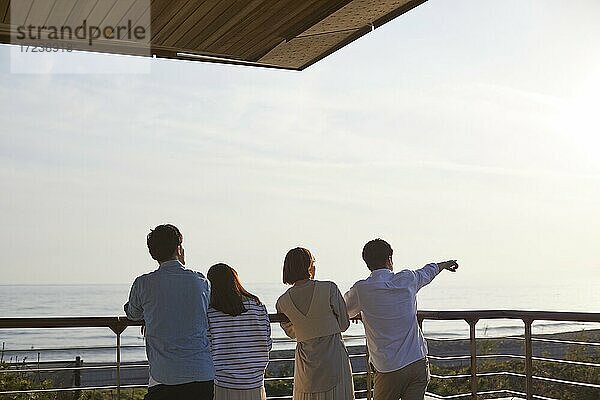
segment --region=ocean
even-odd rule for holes
[[[418,304],[420,310],[464,310],[507,309],[561,311],[579,311],[598,312],[600,307],[600,292],[594,287],[556,285],[552,286],[490,287],[474,287],[438,284],[434,282],[419,292]],[[24,285],[0,286],[0,317],[112,316],[123,315],[123,305],[127,299],[130,285],[67,285],[29,286]],[[109,362],[115,360],[115,335],[108,329],[71,329],[0,329],[0,344],[5,348],[2,356],[5,361],[27,358],[27,362],[36,361],[67,361],[79,356],[86,362]],[[468,324],[460,321],[425,321],[423,327],[426,337],[447,339],[468,337]],[[513,320],[481,320],[477,326],[477,337],[494,337],[523,334],[523,323]],[[146,361],[143,338],[138,327],[130,327],[122,335],[122,361]],[[276,283],[247,284],[246,288],[259,296],[270,312],[274,312],[275,300],[287,289],[284,285]],[[600,328],[600,324],[536,321],[533,327],[533,334],[540,334]],[[273,324],[274,349],[293,348],[293,343],[284,339],[284,334],[277,324]],[[349,344],[363,344],[365,340],[359,337],[364,334],[362,324],[352,324],[346,335]],[[337,283],[343,293],[352,283]]]

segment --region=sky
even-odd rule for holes
[[[364,242],[379,236],[393,244],[395,269],[416,268],[434,260],[459,259],[460,272],[444,279],[448,285],[503,287],[515,285],[559,285],[566,281],[589,288],[600,286],[600,155],[600,53],[598,49],[600,3],[595,0],[562,1],[550,0],[431,0],[301,72],[90,54],[64,55],[83,70],[115,64],[145,72],[124,74],[58,73],[32,74],[11,73],[11,50],[0,45],[0,221],[1,284],[72,284],[129,283],[138,275],[157,267],[146,251],[145,236],[156,224],[173,223],[183,231],[188,267],[205,272],[214,263],[225,262],[237,269],[245,282],[279,282],[285,252],[296,246],[308,247],[317,259],[317,278],[351,282],[369,274],[360,256]]]

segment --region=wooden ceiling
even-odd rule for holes
[[[131,21],[137,26],[143,26],[149,33],[145,41],[98,39],[91,48],[85,41],[61,41],[78,50],[238,64],[298,70],[302,70],[376,28],[421,4],[427,0],[11,0],[0,0],[0,43],[15,43],[18,27],[32,24],[46,29],[50,26],[77,26],[84,21],[98,21],[100,26],[119,26]]]

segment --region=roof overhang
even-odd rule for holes
[[[52,29],[68,27],[75,29],[85,21],[89,25],[120,27],[124,26],[129,36],[114,38],[99,37],[93,43],[64,35],[53,39],[51,45],[67,46],[75,50],[236,64],[298,70],[302,70],[380,26],[418,6],[428,0],[99,0],[11,0],[0,0],[0,43],[39,45],[39,38],[22,37],[28,26],[35,26],[33,31],[48,39]],[[142,41],[130,36],[134,27],[139,27],[149,34]]]

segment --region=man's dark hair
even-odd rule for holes
[[[372,271],[377,269],[384,268],[389,257],[391,257],[393,253],[393,250],[389,243],[379,238],[370,241],[366,243],[363,249],[362,253],[362,257],[366,264],[368,268]]]
[[[309,267],[311,266],[313,259],[312,255],[309,250],[305,248],[298,247],[289,251],[286,255],[283,268],[283,283],[292,285],[296,282],[301,280],[310,278]]]
[[[162,262],[172,259],[173,256],[178,246],[182,244],[183,237],[178,228],[170,224],[156,226],[147,236],[147,244],[150,254],[155,261]]]

